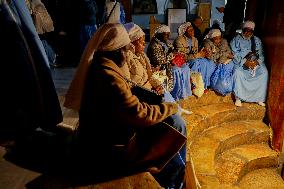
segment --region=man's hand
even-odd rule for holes
[[[217,12],[224,13],[225,9],[224,7],[217,7],[215,8],[219,11]]]
[[[232,59],[234,58],[234,56],[231,52],[227,57],[227,58]]]
[[[256,61],[247,60],[245,63],[245,66],[251,69],[254,69],[258,64],[258,62]]]

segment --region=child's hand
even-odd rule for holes
[[[205,51],[204,47],[197,53],[197,57],[203,57],[204,59],[205,55]]]
[[[157,86],[154,90],[155,90],[157,94],[162,95],[164,93],[164,89],[162,85]]]

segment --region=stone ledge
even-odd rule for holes
[[[236,186],[229,184],[221,184],[216,176],[206,175],[202,174],[198,174],[200,175],[197,175],[199,179],[199,181],[202,187],[200,188],[205,189],[241,189],[237,186]]]
[[[246,104],[242,107],[236,107],[235,105],[228,103],[221,104],[212,104],[207,106],[203,106],[192,108],[193,114],[189,115],[183,115],[183,118],[187,121],[188,145],[197,137],[201,135],[203,131],[209,128],[214,126],[219,125],[225,122],[230,122],[238,120],[262,120],[265,115],[265,108],[255,104]]]
[[[195,170],[197,174],[208,174],[212,175],[216,174],[215,169],[214,163],[217,156],[224,151],[237,146],[245,144],[249,144],[261,142],[267,142],[269,137],[269,130],[265,124],[259,121],[234,121],[236,122],[224,123],[223,125],[211,128],[205,131],[199,138],[194,141],[190,147],[189,152],[193,160],[195,166]]]
[[[278,174],[277,173],[275,169],[258,169],[253,171],[252,171],[247,174],[243,177],[239,183],[239,187],[243,189],[284,189],[284,182],[280,175]]]
[[[252,144],[248,145],[243,145],[233,149],[227,151],[222,154],[220,154],[219,158],[215,162],[215,168],[218,178],[221,183],[229,183],[234,184],[238,182],[242,177],[251,171],[262,168],[277,167],[278,165],[278,153],[269,148],[268,144]]]
[[[216,149],[215,158],[215,160],[217,156],[225,151],[238,146],[246,144],[263,143],[268,143],[269,139],[269,131],[270,133],[268,126],[263,123],[263,122],[255,120],[247,120],[245,121],[237,121],[224,123],[221,125],[213,128],[205,132],[204,131],[204,136],[209,137],[219,142],[218,149]]]

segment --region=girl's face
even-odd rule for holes
[[[214,45],[218,46],[221,45],[221,40],[222,40],[221,36],[215,36],[217,37],[213,37],[211,40],[214,44]]]
[[[194,37],[194,30],[192,26],[188,26],[190,27],[187,27],[186,32],[185,31],[186,36],[190,38]]]
[[[145,36],[144,36],[140,38],[139,39],[132,42],[133,46],[134,44],[135,50],[135,54],[139,54],[143,53],[146,45],[145,40]]]

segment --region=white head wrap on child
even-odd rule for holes
[[[255,26],[255,23],[252,21],[247,21],[243,23],[242,28],[249,28],[253,30],[254,30]]]
[[[159,33],[170,33],[170,29],[169,26],[161,24],[162,25],[160,25],[156,28],[154,33],[155,35]]]
[[[192,26],[193,25],[189,22],[184,22],[186,23],[181,24],[178,29],[178,35],[180,36],[184,35],[188,27]]]

